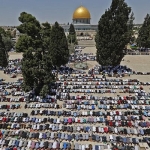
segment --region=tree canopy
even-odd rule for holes
[[[33,39],[29,36],[25,34],[23,35],[21,35],[16,44],[16,52],[24,52],[30,48],[34,48],[34,43]]]
[[[75,29],[73,24],[70,24],[69,33],[69,35],[75,35],[76,34]]]
[[[3,67],[7,67],[8,63],[8,54],[5,48],[4,42],[3,42],[1,34],[0,35],[0,66]]]
[[[24,48],[26,47],[26,51],[29,47],[30,47],[34,48],[32,49],[34,50],[38,48],[42,48],[42,44],[40,32],[41,30],[41,26],[38,20],[33,16],[32,15],[25,12],[22,12],[19,17],[19,20],[21,23],[17,28],[20,33],[22,34],[18,40],[18,42],[16,44],[16,51],[19,52],[24,52],[25,50]],[[28,43],[28,47],[27,45]]]
[[[148,14],[147,14],[144,21],[142,26],[139,31],[139,34],[137,40],[137,45],[140,47],[146,48],[150,48],[150,15]]]
[[[40,32],[42,41],[42,49],[46,50],[47,51],[48,51],[50,44],[51,29],[51,25],[47,22],[43,23],[42,22],[42,26],[44,27],[42,27]]]
[[[14,46],[14,42],[10,39],[12,38],[6,37],[2,37],[5,47],[5,48],[8,53]]]
[[[6,34],[5,30],[1,27],[0,28],[0,32],[1,36],[6,36]]]
[[[41,27],[39,21],[33,16],[32,15],[25,12],[22,12],[19,17],[19,21],[23,24],[20,24],[17,28],[20,33],[27,34],[27,35],[32,37],[33,38],[37,38],[37,36],[39,36],[40,31]]]
[[[49,84],[54,81],[54,76],[52,73],[52,66],[51,57],[49,53],[48,54],[50,42],[51,28],[50,24],[46,22],[41,25],[40,24],[38,20],[33,16],[24,12],[20,14],[19,20],[22,24],[18,27],[18,29],[22,35],[21,36],[18,41],[16,45],[16,50],[20,52],[24,52],[22,62],[21,61],[22,67],[22,73],[24,81],[23,84],[23,88],[26,92],[27,91],[33,90],[36,95],[42,94],[40,95],[44,96],[48,94]]]
[[[50,41],[50,47],[49,52],[51,56],[52,63],[54,66],[61,67],[59,66],[64,65],[68,62],[69,58],[69,53],[67,40],[65,35],[64,30],[58,23],[59,22],[55,22],[55,23],[52,28],[51,32]]]
[[[12,40],[11,41],[12,36],[10,31],[6,31],[2,28],[0,26],[0,33],[2,37],[2,40],[5,46],[6,51],[10,51],[11,49],[12,47],[13,49],[14,44]]]
[[[25,12],[22,12],[20,15],[19,20],[21,23],[17,28],[21,34],[20,38],[16,44],[16,51],[19,52],[24,52],[22,62],[21,61],[22,67],[22,72],[24,80],[23,85],[23,89],[26,91],[34,90],[34,91],[37,95],[40,94],[44,97],[49,91],[50,86],[49,86],[51,82],[54,82],[55,78],[54,74],[52,74],[52,67],[55,66],[60,67],[61,65],[65,65],[68,61],[69,57],[69,53],[67,40],[64,31],[64,29],[56,22],[52,28],[51,29],[51,25],[47,22],[43,23],[40,24],[38,20],[33,16],[32,15]]]
[[[125,47],[130,41],[132,33],[133,22],[134,18],[133,17],[133,13],[131,13],[131,8],[123,1],[125,0],[112,0],[112,2],[110,8],[107,10],[105,12],[101,17],[98,23],[98,30],[95,38],[97,51],[96,57],[97,55],[97,62],[103,66],[114,66],[119,65],[121,61],[125,54],[123,50]]]
[[[28,50],[24,52],[22,61],[21,63],[22,67],[23,83],[23,88],[25,91],[29,91],[33,89],[34,87],[34,79],[35,81],[34,74],[34,67],[33,69],[34,65],[33,67],[34,61],[34,55],[32,53],[32,48],[29,48]]]
[[[67,38],[68,38],[68,42],[71,44],[74,43],[72,44],[77,44],[76,34],[75,29],[73,24],[70,24],[69,30],[69,34]]]

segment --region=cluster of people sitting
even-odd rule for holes
[[[12,60],[9,60],[8,65],[5,69],[3,69],[4,74],[14,74],[12,73],[17,74],[21,74],[21,64],[20,66],[21,62],[21,59],[16,59]]]
[[[67,77],[69,78],[66,80],[67,76],[68,75],[61,77],[60,81],[62,82],[61,86],[58,87],[60,88],[54,89],[54,93],[57,93],[58,99],[65,99],[65,96],[67,100],[68,99],[70,94],[67,93],[82,93],[86,94],[95,93],[99,94],[100,92],[101,94],[108,93],[133,93],[131,94],[135,93],[136,95],[140,95],[144,96],[147,95],[145,91],[143,90],[144,86],[149,86],[149,82],[140,82],[136,79],[134,79],[130,81],[113,80],[105,81],[101,81],[105,79],[98,77],[100,78],[95,77],[89,78],[86,76],[79,76],[79,77],[75,75],[76,76],[71,75]],[[99,82],[94,80],[102,80]],[[81,82],[78,81],[80,80]],[[64,81],[65,80],[67,81]]]
[[[88,74],[93,75],[91,74],[95,74],[100,75],[98,74],[108,75],[110,77],[123,77],[127,75],[130,76],[131,74],[138,75],[150,75],[150,72],[143,72],[135,71],[131,69],[126,66],[123,66],[119,65],[115,67],[111,66],[106,66],[108,67],[96,65],[94,68],[90,69],[89,68]]]
[[[6,96],[10,95],[15,96],[24,96],[25,92],[23,90],[22,92],[21,85],[22,82],[18,82],[18,81],[10,83],[11,82],[6,82],[2,81],[1,84],[0,91],[0,95],[4,97],[1,97],[0,99],[6,99],[5,95]],[[13,98],[8,98],[11,99],[15,99]]]
[[[96,60],[96,56],[94,55],[92,54],[94,53],[81,53],[80,51],[76,51],[75,54],[70,55],[69,60],[70,62],[81,61],[87,61],[87,60],[91,61],[95,61]]]
[[[10,105],[0,105],[0,109],[9,109],[7,110],[12,109],[17,109],[21,108],[21,105],[19,104],[14,104]]]
[[[11,97],[2,96],[1,98],[0,96],[0,102],[25,102],[26,101],[24,95],[23,97],[19,97],[15,98],[13,97],[9,98]]]
[[[60,142],[56,140],[53,141],[55,142],[45,141],[36,141],[32,140],[26,141],[28,140],[21,140],[23,139],[19,140],[13,139],[9,140],[3,139],[5,140],[0,140],[0,145],[3,145],[5,147],[10,147],[5,149],[6,150],[18,150],[35,149],[45,149],[49,150],[54,149],[62,149],[66,150],[64,149],[79,150],[100,150],[109,149],[110,147],[109,145],[105,144],[99,144],[92,146],[92,144],[75,143],[75,145],[72,141],[71,143],[69,142]],[[134,148],[134,146],[122,146],[125,148]],[[115,150],[116,146],[115,145],[113,146]],[[24,148],[25,147],[27,148]]]
[[[5,95],[1,94],[0,101],[6,103],[0,105],[0,147],[6,150],[17,150],[40,149],[50,150],[54,149],[89,150],[102,150],[106,149],[113,150],[124,150],[129,149],[136,150],[140,150],[139,145],[144,139],[148,144],[150,141],[147,137],[150,135],[150,119],[149,121],[150,113],[150,94],[145,91],[144,89],[150,86],[150,82],[141,82],[137,79],[108,78],[104,75],[93,75],[96,69],[104,74],[109,74],[122,72],[122,73],[126,74],[135,72],[125,66],[119,66],[115,68],[109,67],[108,68],[104,67],[95,68],[88,74],[78,72],[78,74],[71,68],[62,66],[59,72],[58,81],[51,86],[50,93],[45,97],[36,96],[33,91],[26,93],[22,90],[21,85],[22,81],[18,81],[13,83],[7,83],[0,79],[0,85],[2,92],[10,92],[10,95],[6,94]],[[21,62],[17,59],[15,63],[11,62],[9,69],[17,65]],[[125,96],[116,95],[120,93]],[[52,69],[55,73],[56,68]],[[23,108],[21,112],[19,108]],[[6,111],[5,109],[9,110],[11,111]]]

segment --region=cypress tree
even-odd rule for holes
[[[70,24],[69,33],[69,35],[75,35],[76,34],[75,29],[73,24]]]
[[[5,48],[4,42],[3,42],[1,34],[0,35],[0,66],[3,67],[7,67],[8,63],[8,54]]]
[[[23,58],[21,62],[22,68],[21,67],[23,78],[23,88],[25,91],[29,91],[33,89],[34,87],[35,78],[34,73],[34,69],[35,65],[34,61],[34,57],[32,53],[33,49],[31,48],[30,48],[23,53]]]
[[[43,28],[42,26],[40,33],[41,35],[42,45],[42,49],[45,49],[43,50],[48,51],[50,45],[50,41],[51,29],[51,25],[47,22],[43,23],[42,24]]]
[[[76,34],[75,29],[73,24],[70,24],[69,33],[68,37],[68,41],[70,44],[74,43],[72,44],[77,44]]]
[[[68,62],[69,58],[69,53],[67,40],[65,35],[64,30],[56,21],[53,27],[52,27],[50,39],[50,47],[49,51],[51,58],[53,66],[54,65],[58,67],[62,66],[60,65],[64,65]]]
[[[109,9],[105,11],[105,12],[101,17],[98,24],[98,30],[95,38],[97,51],[96,57],[97,55],[97,62],[103,66],[110,66],[108,65],[114,66],[119,65],[121,61],[125,54],[123,50],[128,43],[130,42],[131,36],[132,25],[133,21],[130,15],[131,13],[131,8],[123,1],[125,0],[112,0],[112,3]]]
[[[44,72],[43,77],[44,77],[43,82],[43,86],[40,92],[40,96],[41,94],[44,98],[46,95],[45,94],[50,92],[50,83],[54,82],[55,81],[55,77],[53,73],[52,75],[52,71],[51,71],[53,66],[52,66],[50,54],[49,56],[48,52],[46,52],[43,56],[43,65],[42,63]]]
[[[139,34],[137,40],[137,45],[140,47],[146,48],[150,48],[150,15],[148,14],[147,14],[144,21],[142,26],[139,31]]]

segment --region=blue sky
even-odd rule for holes
[[[5,25],[11,26],[12,25],[18,25],[21,23],[17,20],[21,12],[26,11],[24,12],[30,13],[36,17],[40,22],[44,22],[48,21],[50,23],[55,23],[53,22],[57,21],[60,23],[71,23],[73,11],[79,6],[82,4],[83,6],[87,7],[91,14],[91,24],[97,24],[101,16],[104,12],[110,5],[112,0],[0,0],[0,26]],[[135,23],[142,23],[147,13],[150,13],[150,0],[125,0],[132,9],[134,13],[135,17]]]

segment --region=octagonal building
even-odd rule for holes
[[[77,37],[78,36],[91,36],[91,37],[95,36],[98,26],[99,25],[92,25],[91,22],[91,16],[90,12],[86,7],[82,6],[81,6],[77,8],[76,8],[73,13],[72,16],[72,24],[74,25]],[[69,24],[65,25],[67,24],[62,24],[64,25],[61,25],[64,29],[66,35],[70,34],[69,33],[69,29],[70,25]]]

